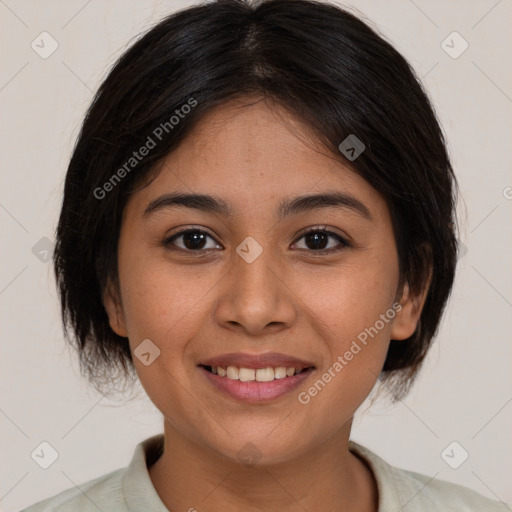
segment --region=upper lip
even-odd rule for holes
[[[255,369],[270,367],[282,367],[302,369],[314,366],[313,363],[288,355],[273,352],[259,354],[237,353],[230,353],[219,355],[208,359],[199,364],[206,366],[232,366]]]

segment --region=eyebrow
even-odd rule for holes
[[[326,193],[300,196],[293,199],[286,199],[281,202],[278,208],[278,216],[280,220],[290,216],[314,210],[330,207],[336,207],[351,210],[367,220],[373,220],[372,216],[367,206],[356,198],[341,192],[335,192],[331,193]],[[233,212],[229,205],[223,200],[213,196],[202,194],[170,193],[161,196],[150,202],[143,213],[144,217],[161,210],[177,206],[181,206],[202,211],[208,213],[217,214],[228,217],[233,217]]]

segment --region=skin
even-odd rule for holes
[[[335,511],[376,512],[378,500],[377,487],[372,471],[347,448],[354,413],[373,388],[384,362],[390,339],[406,339],[414,333],[426,295],[412,296],[407,285],[399,286],[398,258],[389,210],[383,196],[340,160],[314,146],[313,139],[294,117],[279,106],[247,97],[244,102],[231,102],[211,111],[173,153],[166,157],[155,179],[131,197],[124,211],[118,249],[119,287],[109,286],[103,298],[113,331],[128,338],[132,352],[146,338],[160,348],[160,356],[147,367],[134,357],[136,369],[147,394],[164,416],[165,452],[148,471],[155,488],[168,510],[231,511]],[[249,404],[223,394],[205,379],[197,365],[209,357],[230,352],[263,353],[272,350],[313,362],[316,370],[295,390],[265,404]],[[307,389],[348,350],[353,340],[399,300],[402,310],[307,404],[300,403],[296,395]],[[371,220],[352,209],[328,206],[277,219],[277,207],[284,198],[335,191],[352,196],[368,207]],[[144,217],[148,204],[163,194],[178,192],[208,194],[225,200],[233,210],[233,217],[179,206],[162,208]],[[313,242],[302,234],[305,228],[323,228],[348,240],[346,247],[332,234],[321,248],[342,250],[321,255]],[[192,226],[210,235],[199,248],[207,249],[206,254],[193,253],[190,237],[180,237],[165,247],[164,239]],[[235,250],[248,235],[258,241],[264,252],[249,264]],[[260,457],[251,467],[243,464],[237,453],[248,443],[255,445]]]

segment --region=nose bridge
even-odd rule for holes
[[[248,261],[238,254],[234,257],[235,261],[234,266],[234,285],[238,294],[242,294],[246,298],[251,297],[255,304],[257,300],[264,300],[266,304],[275,298],[278,286],[276,286],[275,279],[276,270],[272,271],[272,266],[277,264],[268,250],[263,252],[256,258],[252,261]]]
[[[270,249],[263,249],[254,239],[250,238],[240,244],[236,251],[236,257],[234,254],[234,290],[241,301],[246,303],[245,307],[253,308],[256,312],[256,308],[271,308],[277,301],[276,294],[279,294],[278,287],[275,275],[277,271],[271,272],[272,266],[276,267],[276,261]]]
[[[293,321],[294,307],[282,274],[279,270],[281,266],[277,252],[269,249],[265,249],[255,240],[248,237],[237,248],[233,255],[231,270],[227,276],[229,283],[222,296],[218,311],[218,320],[231,325],[238,324],[245,328],[248,332],[257,333],[270,324],[288,325]]]

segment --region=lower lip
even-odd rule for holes
[[[212,384],[218,389],[231,396],[239,400],[254,403],[267,402],[275,399],[297,388],[314,370],[313,368],[303,370],[300,374],[267,382],[250,381],[246,382],[241,381],[219,376],[210,372],[205,368],[201,366],[199,368],[209,381]]]

